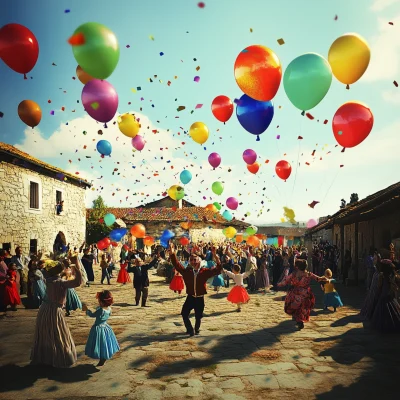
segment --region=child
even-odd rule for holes
[[[67,288],[66,297],[66,305],[65,303],[66,316],[70,316],[70,311],[74,311],[78,309],[82,309],[82,304],[80,299],[74,288]],[[72,271],[70,267],[68,267],[64,269],[63,280],[73,280],[76,278],[72,275]]]
[[[254,268],[251,268],[250,271],[244,273],[240,273],[241,269],[240,265],[234,264],[232,268],[233,273],[224,269],[223,272],[229,276],[235,282],[235,286],[232,288],[227,297],[227,300],[237,305],[237,312],[241,312],[241,305],[249,302],[250,298],[246,290],[243,285],[243,280],[248,277],[250,273],[254,272]]]
[[[10,304],[12,312],[17,310],[17,305],[21,304],[21,301],[16,281],[17,279],[17,268],[15,263],[10,263],[8,267],[8,277],[5,284],[5,293],[4,304],[6,308]]]
[[[103,290],[102,292],[98,292],[96,296],[98,300],[99,304],[95,312],[88,310],[87,305],[84,303],[82,310],[86,311],[86,315],[96,318],[95,322],[90,331],[87,343],[85,349],[85,354],[91,358],[100,360],[97,366],[103,366],[106,361],[112,357],[114,353],[118,352],[120,348],[115,335],[111,327],[106,322],[111,314],[111,306],[113,303],[113,298],[111,292],[107,290]]]
[[[173,273],[174,275],[172,280],[171,281],[169,288],[174,291],[174,294],[178,292],[179,296],[184,289],[185,288],[183,278],[182,276],[177,270],[173,269]]]
[[[35,307],[39,307],[43,301],[45,297],[46,291],[46,286],[44,277],[40,269],[38,269],[37,263],[31,261],[28,267],[29,269],[28,278],[32,286],[32,291],[31,289],[32,297],[32,302]]]
[[[219,292],[220,287],[225,287],[225,282],[223,278],[222,274],[218,274],[220,275],[215,275],[212,282],[212,286],[214,287],[214,291]]]
[[[106,278],[108,282],[108,285],[110,285],[110,278],[109,274],[108,269],[109,266],[107,261],[106,260],[106,255],[104,252],[101,257],[101,259],[100,266],[102,270],[101,283],[102,285],[105,278]]]
[[[128,264],[126,260],[121,259],[120,270],[118,275],[117,280],[118,283],[122,283],[124,286],[127,282],[131,282],[131,280],[126,268],[127,268]]]
[[[324,298],[324,309],[327,310],[329,306],[334,308],[334,312],[336,312],[336,308],[339,307],[343,306],[343,304],[339,295],[336,291],[334,285],[334,283],[336,283],[335,279],[332,279],[332,272],[330,269],[326,269],[325,272],[324,276],[326,277],[327,281],[322,284],[321,287],[323,284]]]

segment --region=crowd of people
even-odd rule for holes
[[[72,311],[81,310],[96,319],[88,338],[85,355],[98,360],[100,367],[119,350],[118,341],[108,322],[114,297],[109,289],[97,293],[98,308],[93,312],[81,301],[75,288],[90,285],[95,280],[94,267],[101,269],[100,284],[113,285],[112,279],[116,277],[116,283],[124,285],[132,281],[129,274],[133,274],[134,306],[146,307],[149,295],[149,269],[162,265],[171,265],[170,269],[164,268],[171,290],[180,295],[186,287],[186,298],[181,313],[188,336],[200,335],[207,285],[217,292],[222,287],[230,289],[227,300],[235,305],[238,313],[251,299],[251,294],[258,292],[282,291],[285,312],[292,317],[298,329],[303,329],[316,303],[311,282],[319,282],[324,293],[324,309],[333,308],[333,313],[344,304],[335,288],[337,273],[337,247],[324,243],[315,246],[312,256],[313,272],[308,271],[308,252],[304,247],[278,248],[265,245],[255,248],[242,244],[227,242],[216,244],[202,242],[185,246],[175,245],[170,241],[168,249],[155,245],[147,251],[130,249],[126,245],[122,245],[118,258],[113,251],[105,250],[100,255],[96,246],[89,246],[84,243],[78,248],[66,248],[66,253],[57,260],[50,259],[49,255],[36,255],[28,259],[23,257],[21,248],[17,246],[15,256],[10,256],[4,250],[0,251],[0,312],[15,311],[21,302],[20,294],[27,294],[27,306],[39,308],[36,324],[31,360],[33,364],[46,364],[58,367],[69,367],[77,361],[75,346],[66,319]],[[367,283],[368,294],[360,314],[376,329],[385,332],[400,332],[400,307],[398,302],[400,281],[394,262],[394,251],[388,259],[372,251],[367,260]],[[195,324],[190,323],[190,313],[194,310]],[[118,276],[114,276],[115,267],[118,262],[120,266]]]

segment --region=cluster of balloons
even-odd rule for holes
[[[39,54],[39,47],[38,42],[34,34],[26,27],[22,25],[14,23],[11,23],[3,26],[0,30],[0,57],[7,66],[18,73],[24,74],[24,79],[27,79],[26,74],[30,72],[34,67],[37,61]]]
[[[115,116],[118,106],[118,95],[114,87],[108,82],[104,80],[111,75],[118,63],[120,52],[119,45],[116,36],[110,29],[103,25],[95,22],[89,22],[78,27],[68,41],[72,46],[72,50],[75,58],[78,63],[77,75],[81,82],[85,84],[81,94],[82,103],[87,113],[94,119],[105,124],[111,120]]]
[[[185,195],[184,190],[184,188],[178,185],[172,185],[168,190],[168,195],[169,195],[171,199],[178,201],[182,199]]]
[[[213,114],[216,119],[225,124],[231,117],[233,113],[233,104],[229,97],[222,95],[220,95],[215,98],[212,103],[211,108]]]

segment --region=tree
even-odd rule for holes
[[[96,243],[100,240],[109,235],[113,227],[107,227],[104,223],[100,221],[104,216],[107,212],[107,207],[103,200],[101,196],[98,196],[93,202],[92,208],[88,212],[86,227],[86,240],[88,244]]]
[[[350,204],[352,204],[358,202],[359,198],[358,199],[358,194],[356,193],[352,193],[354,194],[351,194],[350,200]]]

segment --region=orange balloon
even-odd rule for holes
[[[144,245],[149,246],[151,246],[155,243],[155,239],[151,236],[145,236],[143,239]]]
[[[94,79],[94,78],[87,73],[78,65],[76,69],[76,74],[78,78],[84,85],[90,81]]]
[[[146,230],[144,226],[145,225],[139,224],[135,224],[131,229],[131,234],[137,238],[144,238],[146,234]]]
[[[252,173],[252,174],[256,174],[258,171],[260,167],[260,164],[256,162],[256,163],[249,165],[247,165],[247,167],[248,171]]]
[[[257,247],[259,247],[260,243],[260,239],[258,237],[254,236],[249,236],[247,240],[247,244],[250,246]]]
[[[243,235],[238,234],[237,236],[236,234],[236,243],[241,243],[243,240]]]
[[[191,222],[182,222],[180,225],[183,229],[188,230],[192,227],[193,223]]]
[[[42,114],[41,108],[37,103],[31,100],[23,100],[18,107],[18,114],[21,120],[27,125],[33,128],[39,124],[41,120]]]
[[[208,204],[205,208],[207,210],[209,210],[213,212],[218,212],[217,208],[212,204]]]
[[[234,69],[235,78],[238,85],[243,92],[252,98],[259,101],[269,101],[274,98],[279,88],[282,77],[282,69],[280,61],[276,54],[270,49],[261,45],[252,45],[243,50],[238,56],[235,62]]]
[[[180,244],[184,246],[189,244],[190,242],[190,240],[186,237],[181,237],[180,240]]]

